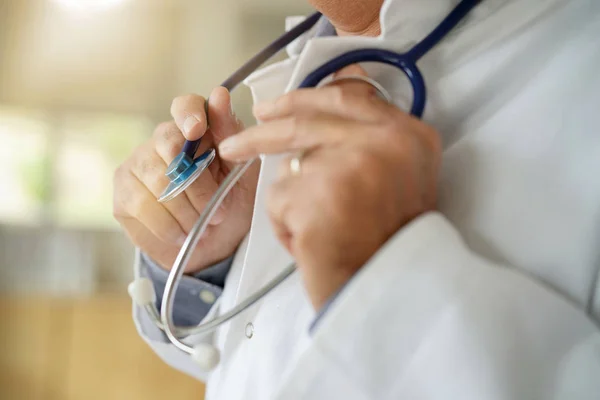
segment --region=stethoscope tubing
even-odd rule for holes
[[[247,170],[257,159],[257,157],[242,164],[235,166],[222,183],[207,205],[190,232],[179,253],[168,276],[162,301],[160,317],[164,331],[170,341],[179,349],[189,354],[193,354],[194,348],[183,342],[180,338],[184,333],[193,334],[203,334],[208,333],[241,313],[261,299],[288,278],[296,270],[294,262],[286,267],[271,281],[227,312],[207,322],[191,328],[177,328],[173,321],[173,308],[175,295],[185,268],[199,240],[219,206],[236,183]],[[365,49],[352,51],[341,55],[324,64],[308,75],[301,84],[300,88],[315,87],[325,78],[343,67],[360,62],[378,62],[392,65],[403,71],[409,80],[413,90],[413,102],[410,113],[418,118],[422,116],[426,100],[426,89],[423,77],[416,65],[417,61],[449,33],[480,0],[462,0],[449,14],[429,35],[406,53],[395,53],[391,51],[379,49]],[[224,82],[224,86],[232,88],[266,60],[315,24],[321,16],[316,13],[273,43],[243,66]],[[194,155],[200,142],[186,142],[183,151]],[[154,309],[154,316],[158,313]],[[274,45],[280,46],[277,50]]]

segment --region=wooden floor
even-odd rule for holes
[[[131,304],[127,297],[104,296],[95,298],[79,300],[36,298],[0,298],[0,400],[132,400],[203,399],[204,388],[202,384],[164,365],[137,335],[131,319]]]

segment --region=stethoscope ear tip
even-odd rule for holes
[[[209,371],[215,368],[219,364],[220,360],[220,353],[218,349],[213,346],[205,343],[201,343],[193,347],[193,352],[191,356],[194,362],[204,371]]]
[[[154,304],[156,301],[156,293],[153,284],[151,280],[147,278],[139,278],[132,282],[128,286],[128,292],[134,302],[139,306],[144,306]]]

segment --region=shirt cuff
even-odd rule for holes
[[[176,293],[173,309],[173,322],[179,326],[197,326],[209,312],[212,306],[221,294],[223,289],[225,280],[231,266],[233,256],[232,256],[197,273],[192,276],[183,276]],[[141,252],[141,274],[152,281],[157,295],[156,306],[160,313],[163,293],[169,273],[158,265],[149,257]]]

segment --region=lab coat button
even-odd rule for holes
[[[207,304],[212,304],[216,301],[216,297],[214,293],[210,291],[205,289],[200,292],[199,296],[202,301]]]
[[[248,323],[245,328],[245,334],[248,339],[249,337],[249,339],[253,337],[254,329],[254,327],[252,323]]]

